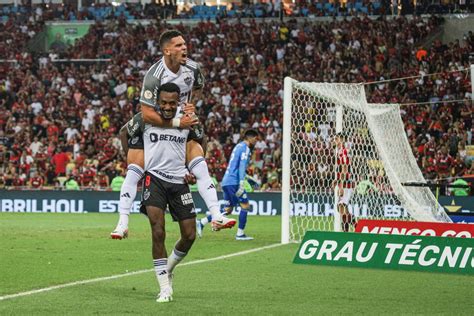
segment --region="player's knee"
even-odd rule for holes
[[[189,229],[181,233],[181,243],[183,243],[186,248],[189,249],[193,244],[196,238],[196,230],[194,229]]]
[[[155,242],[160,241],[164,241],[166,237],[166,233],[163,227],[162,226],[157,224],[158,225],[152,225],[152,237]]]
[[[196,237],[196,232],[197,231],[194,230],[186,232],[185,236],[183,236],[186,241],[188,244],[192,244],[195,241]]]
[[[252,210],[252,206],[249,204],[241,204],[241,211],[247,212],[251,212]]]

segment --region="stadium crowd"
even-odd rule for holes
[[[100,21],[118,19],[126,20],[145,19],[198,19],[255,18],[343,16],[353,16],[363,14],[374,15],[441,14],[473,12],[474,8],[473,4],[469,2],[444,1],[440,4],[429,1],[401,1],[401,9],[393,2],[385,0],[311,1],[301,0],[290,2],[272,0],[258,1],[242,1],[228,5],[207,5],[205,1],[199,5],[191,2],[178,4],[177,0],[164,0],[154,1],[144,4],[140,2],[104,2],[84,0],[80,8],[70,3],[46,1],[42,3],[30,4],[20,1],[20,5],[16,6],[7,4],[0,5],[0,22],[22,18],[36,21],[43,20],[70,21],[93,20]]]
[[[283,78],[288,75],[298,80],[334,82],[368,82],[423,74],[440,73],[435,75],[370,85],[368,93],[370,102],[389,103],[402,103],[403,115],[410,143],[426,179],[474,174],[474,164],[467,161],[466,146],[472,144],[472,101],[448,103],[454,100],[470,98],[469,55],[474,49],[474,35],[471,31],[465,38],[447,45],[437,42],[428,49],[418,45],[441,25],[442,20],[434,17],[424,20],[417,17],[409,20],[404,17],[389,19],[380,16],[376,21],[363,16],[353,18],[314,24],[306,21],[262,22],[252,20],[244,24],[239,20],[233,25],[222,19],[216,23],[202,21],[196,26],[176,25],[185,35],[192,58],[201,64],[206,76],[206,94],[196,105],[209,139],[207,154],[209,168],[217,181],[221,180],[232,149],[244,130],[251,127],[260,131],[264,137],[257,143],[249,173],[262,182],[262,190],[280,190],[281,160]],[[1,63],[0,95],[0,187],[62,187],[74,181],[84,188],[108,189],[113,178],[122,176],[126,167],[117,134],[119,129],[139,108],[139,97],[142,80],[147,70],[159,57],[158,36],[169,25],[159,21],[147,25],[129,24],[119,18],[111,22],[92,25],[88,34],[67,49],[37,56],[27,53],[25,43],[42,24],[27,19],[18,30],[13,22],[1,31],[10,40],[0,44],[1,55],[16,59],[16,64]],[[111,61],[90,63],[57,62],[58,58],[103,58]],[[408,105],[421,102],[437,102],[428,104]]]

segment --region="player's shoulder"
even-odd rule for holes
[[[191,59],[188,58],[186,61],[185,67],[190,69],[194,71],[200,70],[198,69],[200,68],[199,64]]]
[[[237,146],[238,150],[243,151],[247,151],[245,150],[249,149],[247,145],[243,140],[242,142],[238,143]]]
[[[161,72],[164,70],[164,66],[163,59],[161,58],[149,68],[146,75],[148,76],[152,75],[150,76],[158,77],[160,72]]]

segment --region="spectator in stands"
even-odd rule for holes
[[[44,184],[44,180],[42,176],[38,174],[39,173],[35,171],[30,178],[30,179],[29,183],[30,187],[37,189],[42,188]]]
[[[56,148],[55,153],[52,157],[51,162],[55,169],[56,176],[65,176],[66,174],[66,166],[67,164],[70,160],[69,154],[64,151],[63,147],[60,147]]]
[[[80,189],[79,184],[76,180],[76,178],[74,175],[70,175],[68,179],[64,182],[64,186],[66,190],[78,190]]]
[[[261,190],[264,191],[281,191],[281,185],[278,179],[278,176],[276,175],[271,175],[266,183],[262,186]]]
[[[470,187],[468,182],[461,178],[459,178],[457,179],[451,183],[452,185],[457,186],[452,188],[450,190],[454,196],[468,196],[470,191]]]
[[[59,53],[65,52],[67,48],[67,44],[63,41],[61,33],[56,33],[55,38],[55,40],[51,43],[50,48],[53,51]]]
[[[116,191],[120,192],[123,182],[124,182],[126,173],[125,170],[122,170],[122,172],[117,174],[112,180],[110,186],[112,190],[112,191]]]

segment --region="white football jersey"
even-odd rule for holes
[[[189,133],[189,129],[162,128],[146,124],[144,134],[143,132],[145,170],[151,173],[157,177],[167,182],[182,184],[184,183],[184,177],[188,172],[186,165],[186,148],[187,138]]]
[[[151,66],[145,76],[141,92],[140,101],[144,104],[151,106],[157,109],[157,92],[159,87],[163,84],[170,82],[172,82],[179,86],[180,90],[180,100],[179,104],[182,108],[186,103],[191,101],[192,90],[202,88],[204,84],[204,77],[197,63],[189,59],[188,58],[185,65],[180,66],[180,70],[176,73],[172,72],[166,65],[162,57],[158,62]],[[176,114],[179,114],[179,109]]]

